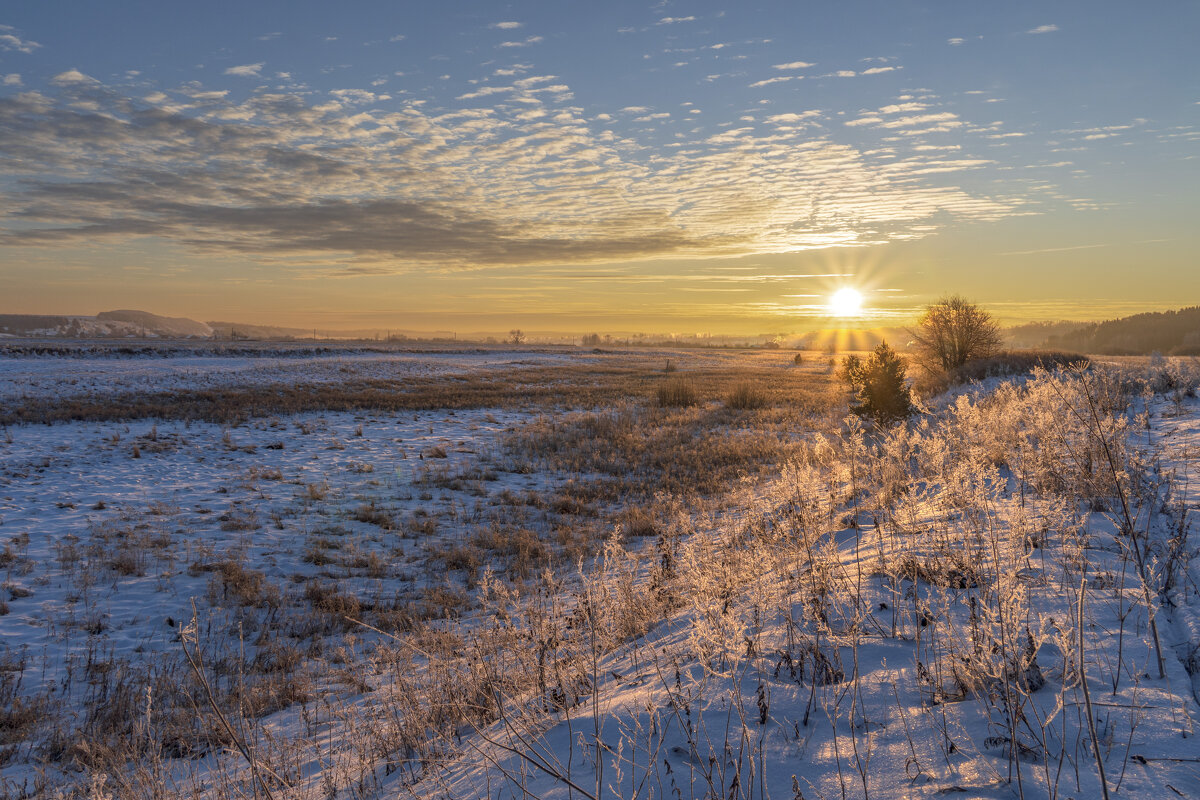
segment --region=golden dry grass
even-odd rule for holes
[[[833,377],[816,365],[795,366],[790,352],[722,351],[711,353],[669,352],[676,374],[664,377],[662,350],[589,356],[565,363],[537,363],[513,368],[477,370],[469,373],[415,376],[392,380],[349,377],[343,382],[258,385],[60,398],[33,398],[8,402],[0,411],[1,425],[144,419],[188,419],[233,424],[250,418],[315,412],[452,410],[482,408],[521,408],[530,409],[597,408],[653,397],[667,381],[685,381],[692,389],[695,404],[725,399],[738,385],[753,385],[769,407],[824,405]]]

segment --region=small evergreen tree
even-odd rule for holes
[[[915,411],[906,377],[906,364],[885,341],[880,344],[866,360],[854,355],[848,356],[843,363],[840,376],[851,388],[856,398],[850,407],[851,412],[859,416],[867,417],[880,424],[891,424],[904,420]]]

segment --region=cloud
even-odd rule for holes
[[[1059,31],[1058,25],[1052,24],[1047,24],[1045,25],[1040,25],[1025,32],[1028,34],[1041,34]]]
[[[39,43],[21,37],[15,28],[5,25],[0,25],[0,50],[7,51],[15,51],[30,55],[35,49],[42,47]]]
[[[261,71],[264,66],[264,61],[257,63],[230,67],[224,70],[224,74],[229,75],[243,77],[259,77]]]
[[[391,42],[399,42],[405,40],[406,36],[403,34],[397,34],[390,37],[388,41]]]
[[[815,110],[810,110],[802,113],[784,113],[770,116],[766,118],[766,122],[780,124],[790,124],[803,122],[820,116],[822,112]]]
[[[330,94],[342,101],[351,104],[362,104],[391,99],[388,95],[379,95],[365,90],[357,89],[338,89],[336,90],[331,90]]]
[[[555,80],[558,76],[550,75],[542,75],[538,76],[531,76],[514,81],[514,86],[518,89],[525,90],[537,84]]]
[[[790,70],[806,68],[814,66],[816,65],[813,63],[801,61],[792,62],[773,65],[773,68],[777,70]]]
[[[511,86],[497,87],[488,86],[475,91],[458,96],[456,99],[461,100],[475,99],[501,93],[512,92],[515,88]]]
[[[864,75],[871,75],[885,73],[895,71],[901,69],[901,67],[893,66],[887,66],[885,67],[875,67],[864,70],[861,74]]]
[[[802,79],[804,76],[779,76],[758,81],[750,84],[750,88],[755,88],[782,82]],[[718,76],[709,76],[713,78]]]
[[[960,37],[954,37],[947,39],[947,43],[953,46],[960,46],[965,43],[965,39]]]
[[[520,42],[512,41],[506,41],[501,43],[496,47],[507,48],[511,48],[524,47],[544,41],[542,36],[531,36]]]
[[[211,90],[207,91],[194,89],[190,89],[183,93],[195,100],[217,100],[225,98],[229,94],[229,90]]]
[[[488,27],[493,29],[510,30],[517,29],[523,27],[524,23],[515,21],[503,21],[501,22],[491,23]]]
[[[654,24],[659,25],[676,24],[680,23],[693,21],[697,20],[695,16],[686,16],[684,17],[663,17]]]
[[[200,252],[303,265],[318,262],[351,273],[560,264],[593,264],[635,259],[727,257],[902,240],[929,235],[951,218],[997,219],[1029,207],[956,187],[943,176],[980,168],[986,161],[945,159],[939,152],[881,159],[824,138],[797,137],[776,127],[816,118],[817,110],[770,115],[766,132],[748,124],[678,149],[661,149],[630,131],[618,137],[564,99],[570,88],[537,75],[518,92],[545,91],[536,107],[505,102],[489,108],[425,111],[418,100],[399,109],[350,105],[380,97],[364,90],[336,90],[340,102],[322,102],[306,92],[263,91],[241,100],[196,86],[187,91],[207,97],[201,106],[172,106],[166,92],[148,94],[149,107],[110,87],[89,94],[87,108],[73,106],[79,97],[46,97],[33,92],[0,98],[0,157],[13,179],[0,186],[0,246],[74,247],[150,236]],[[623,113],[660,118],[647,107],[627,107]],[[898,115],[909,123],[922,115]]]
[[[98,85],[101,82],[85,74],[76,69],[72,69],[55,75],[51,80],[52,84],[60,86]]]
[[[940,112],[924,114],[912,113],[922,111],[929,107],[925,104],[911,101],[885,106],[874,112],[865,112],[858,118],[845,121],[844,125],[853,127],[871,125],[886,129],[911,129],[923,125],[934,125],[938,127],[917,131],[905,131],[905,135],[912,133],[921,133],[950,130],[964,125],[953,112]],[[895,117],[894,114],[907,114],[907,116]]]
[[[954,113],[948,112],[916,115],[887,120],[881,123],[881,127],[888,128],[903,128],[934,123],[940,125],[949,125],[953,127],[961,126],[963,124]]]
[[[19,86],[23,85],[21,76],[17,73],[10,73],[3,76],[2,84],[6,86]]]
[[[832,76],[839,77],[856,77],[856,72],[852,70],[839,70],[832,74]]]

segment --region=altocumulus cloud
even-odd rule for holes
[[[224,72],[224,74],[243,77],[256,77],[260,76],[261,71],[265,64],[259,61],[259,63],[235,66],[227,68]]]
[[[11,26],[5,25],[0,25],[0,50],[20,52],[26,54],[31,54],[36,49],[42,46],[37,42],[23,38],[19,31]]]
[[[735,256],[914,238],[932,233],[945,215],[988,220],[1029,210],[1015,201],[968,192],[945,180],[923,185],[921,176],[979,169],[986,161],[946,161],[922,152],[880,161],[799,126],[819,112],[774,116],[770,132],[738,127],[682,151],[652,149],[644,142],[614,136],[569,103],[569,88],[544,75],[519,80],[495,93],[489,106],[434,113],[418,105],[364,108],[367,92],[339,91],[317,105],[307,95],[264,91],[238,102],[219,91],[154,92],[137,101],[74,70],[59,75],[57,97],[32,92],[0,99],[0,167],[18,179],[0,188],[8,219],[0,225],[0,246],[51,246],[155,236],[204,251],[342,262],[348,274],[408,269],[417,264],[461,268],[559,263],[597,263],[646,258]],[[903,124],[935,120],[909,115]]]

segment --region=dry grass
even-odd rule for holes
[[[1095,475],[1098,456],[1087,430],[1073,430],[1059,395],[1072,387],[1045,384],[958,406],[915,443],[900,431],[872,444],[855,439],[853,431],[807,449],[796,435],[839,414],[824,377],[784,364],[799,377],[789,384],[774,365],[687,373],[697,391],[697,406],[655,408],[649,390],[663,375],[648,373],[632,403],[542,418],[508,436],[505,453],[521,471],[553,470],[575,476],[554,492],[510,491],[497,496],[496,516],[431,546],[422,588],[406,594],[391,584],[373,594],[347,577],[297,575],[291,588],[277,587],[229,553],[193,564],[193,575],[210,574],[209,639],[198,643],[220,708],[250,742],[260,729],[257,717],[300,704],[305,728],[291,740],[259,738],[257,753],[285,778],[316,757],[347,796],[374,796],[351,777],[399,770],[415,779],[447,762],[465,733],[499,715],[497,697],[543,710],[567,709],[599,688],[595,653],[629,645],[665,617],[685,608],[697,623],[692,640],[701,656],[764,675],[764,653],[821,702],[813,713],[838,716],[860,635],[893,639],[898,646],[925,637],[928,666],[917,663],[930,707],[975,696],[999,730],[1030,707],[1038,654],[1024,640],[991,632],[1000,613],[1023,617],[1021,573],[1031,552],[1048,546],[1046,532],[1067,541],[1073,519],[1059,499],[1109,495],[1113,488]],[[138,788],[112,789],[120,800],[160,795],[152,771],[165,756],[203,757],[233,744],[205,708],[196,683],[165,658],[153,675],[128,672],[103,658],[85,666],[106,702],[94,702],[86,721],[55,735],[36,735],[41,699],[6,696],[0,666],[0,743],[37,739],[45,760],[97,774],[147,774]],[[747,501],[723,524],[691,537],[695,505],[666,496],[728,493],[741,475],[783,471],[763,506]],[[357,563],[352,537],[327,529],[311,533],[307,551],[322,566]],[[863,537],[876,562],[843,562],[831,543],[837,529],[878,520]],[[385,530],[399,523],[382,507],[356,499],[336,512]],[[763,614],[790,617],[803,607],[786,641],[758,640]],[[1022,485],[1020,514],[999,483],[976,479],[1003,464]],[[598,549],[581,518],[596,518],[595,531],[619,530],[579,575],[576,558]],[[160,717],[152,735],[137,727],[142,696],[149,686]],[[439,523],[421,510],[402,522],[406,533],[433,537]],[[937,507],[937,525],[919,526],[905,521],[920,499]],[[338,502],[337,489],[308,484],[298,503]],[[373,691],[380,717],[338,697]],[[398,636],[368,643],[354,616]],[[761,401],[743,410],[718,402],[742,390]],[[1024,512],[1026,487],[1050,522],[1049,526]],[[0,561],[14,566],[22,556],[11,545],[0,551]],[[1000,709],[995,687],[1015,687]],[[921,499],[913,485],[942,486]],[[960,454],[951,447],[968,440],[974,447]],[[855,563],[869,563],[866,583]]]
[[[786,459],[798,446],[796,430],[812,429],[814,421],[790,409],[761,409],[753,426],[740,425],[741,413],[724,407],[654,408],[624,406],[607,411],[581,412],[532,422],[508,437],[505,447],[518,466],[528,464],[534,469],[597,477],[577,483],[572,496],[583,501],[624,502],[649,498],[660,492],[686,496],[716,494],[743,476],[755,474]],[[835,405],[827,394],[828,407],[811,409],[817,418],[829,415]]]
[[[336,383],[241,386],[119,395],[73,397],[9,403],[0,412],[0,425],[86,421],[107,421],[141,419],[185,419],[234,424],[253,418],[320,412],[376,410],[385,412],[485,408],[603,408],[631,399],[653,396],[663,384],[663,355],[650,351],[554,365],[540,364],[500,370],[479,370],[469,374],[405,376],[402,380],[354,379]],[[814,367],[797,369],[788,354],[755,352],[673,353],[671,363],[686,374],[696,393],[691,402],[702,403],[726,397],[737,383],[748,382],[758,386],[768,405],[808,404],[813,396],[826,393],[831,380]]]
[[[737,410],[755,410],[765,407],[769,402],[766,393],[753,383],[748,381],[744,381],[737,384],[725,399],[725,405],[729,408]]]
[[[249,566],[240,547],[260,525],[254,506],[233,501],[210,518],[236,542],[227,552],[189,552],[187,573],[209,589],[201,601],[205,665],[219,706],[239,731],[255,731],[262,716],[332,692],[339,674],[383,675],[400,688],[413,686],[415,707],[398,710],[413,728],[368,745],[397,763],[414,763],[407,754],[439,747],[427,734],[490,718],[493,689],[510,696],[538,682],[528,663],[551,636],[546,629],[522,640],[505,639],[502,631],[474,636],[453,621],[480,612],[480,592],[525,591],[554,575],[568,575],[597,554],[616,528],[628,542],[671,541],[678,512],[667,495],[721,494],[743,476],[775,468],[796,449],[797,432],[838,417],[840,400],[827,375],[791,364],[790,354],[724,353],[713,356],[671,355],[679,373],[664,376],[662,355],[638,353],[576,364],[391,382],[349,382],[344,385],[236,388],[227,393],[167,393],[147,398],[64,401],[43,409],[12,407],[2,413],[28,421],[156,416],[236,422],[250,416],[281,416],[301,410],[499,407],[590,410],[542,417],[508,436],[493,460],[460,464],[458,452],[425,450],[415,491],[482,489],[477,520],[394,510],[388,500],[344,496],[337,481],[295,484],[294,513],[329,515],[328,524],[306,531],[295,556],[304,566],[282,580]],[[108,692],[112,702],[96,702],[85,726],[66,722],[63,705],[43,709],[37,696],[9,704],[0,728],[16,741],[37,742],[41,761],[103,775],[137,770],[170,757],[197,758],[233,746],[174,652],[153,659],[153,673],[134,673],[128,661],[91,665],[97,693]],[[97,563],[115,580],[152,574],[161,550],[159,528],[179,510],[156,504],[148,509],[155,526],[92,531],[102,548],[63,540],[57,564],[80,581]],[[363,619],[443,657],[430,670],[395,672],[373,645],[356,652],[353,638],[362,632],[350,619]],[[485,483],[550,469],[560,481],[549,490],[486,491]],[[684,375],[692,390],[691,406],[657,408],[655,388]],[[638,607],[612,629],[620,637],[646,628],[659,606]],[[143,459],[179,442],[154,430],[136,441]],[[147,687],[153,696],[157,740],[137,737]],[[757,398],[752,413],[725,407],[723,400],[741,386]],[[239,482],[280,481],[283,475],[264,466],[239,473]],[[109,785],[114,797],[152,796],[160,787],[148,772],[144,792]],[[22,551],[11,542],[0,551],[0,566],[18,567]],[[80,613],[77,628],[100,635],[104,618]],[[372,535],[390,543],[381,555],[355,544]],[[245,436],[234,429],[223,446],[241,451]],[[564,676],[557,697],[577,690],[577,677]],[[489,672],[505,662],[516,665],[511,671]]]
[[[675,408],[688,407],[698,404],[698,394],[692,382],[686,378],[678,377],[666,381],[656,387],[655,399],[659,408]]]

